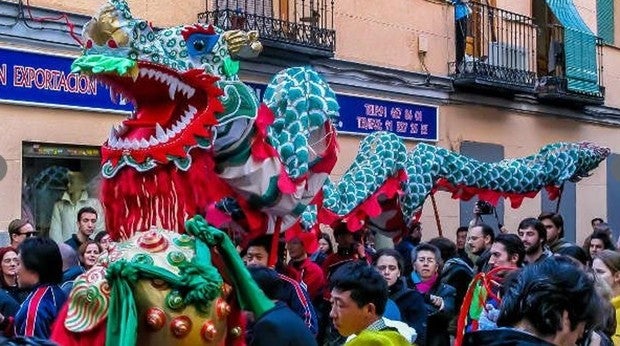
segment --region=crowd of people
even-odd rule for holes
[[[423,242],[422,224],[414,221],[404,229],[394,247],[375,249],[372,231],[350,232],[345,223],[338,223],[314,240],[307,234],[274,240],[270,234],[254,239],[239,251],[251,275],[267,296],[277,303],[270,317],[256,320],[248,313],[247,341],[249,345],[522,345],[620,345],[620,333],[616,321],[620,306],[620,257],[609,226],[601,218],[592,220],[592,231],[581,247],[564,239],[562,218],[560,214],[544,213],[536,217],[524,218],[513,231],[504,227],[497,233],[488,225],[475,221],[456,230],[452,238],[437,237]],[[0,332],[4,336],[30,337],[43,342],[49,338],[55,318],[67,298],[76,277],[96,264],[99,256],[113,246],[105,231],[93,235],[98,216],[96,210],[86,206],[78,211],[77,232],[61,243],[39,235],[27,220],[16,219],[9,224],[10,246],[0,249]],[[309,243],[318,241],[318,251],[308,254]]]
[[[92,237],[99,213],[91,207],[83,207],[77,213],[77,232],[63,242],[58,243],[50,238],[39,236],[31,223],[23,219],[15,219],[8,226],[10,245],[0,249],[0,287],[0,325],[1,337],[16,337],[16,344],[31,344],[48,345],[52,326],[71,289],[75,278],[96,264],[100,253],[106,250],[110,244],[110,237],[103,231]]]
[[[319,250],[310,254],[304,251],[304,240],[297,236],[282,243],[274,250],[269,235],[251,243],[241,254],[249,268],[259,267],[272,273],[269,290],[279,286],[280,292],[269,297],[284,304],[296,314],[298,324],[306,326],[302,345],[554,345],[620,345],[620,330],[616,326],[617,314],[620,310],[620,260],[610,227],[601,218],[592,220],[592,231],[581,247],[564,239],[563,217],[555,213],[543,213],[538,216],[523,219],[513,231],[504,225],[499,231],[477,220],[456,230],[453,239],[438,237],[423,242],[421,223],[411,223],[392,248],[374,249],[371,232],[351,233],[343,222],[333,226],[333,234],[323,233],[319,236]],[[271,251],[278,251],[277,256],[270,256]],[[269,258],[277,258],[276,263],[270,263]]]

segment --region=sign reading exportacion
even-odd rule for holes
[[[438,107],[411,103],[405,103],[345,94],[336,94],[337,100],[340,106],[340,115],[336,126],[339,133],[360,134],[367,134],[377,131],[384,131],[391,132],[405,139],[424,141],[438,141]],[[247,83],[256,90],[259,98],[263,95],[266,86],[262,84]]]
[[[65,56],[60,56],[2,48],[0,48],[0,102],[40,105],[50,107],[73,108],[117,112],[127,112],[132,110],[132,104],[116,104],[111,100],[109,89],[88,76],[75,73],[71,73],[71,65],[73,58]]]

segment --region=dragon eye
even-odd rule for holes
[[[198,51],[200,51],[204,49],[205,47],[205,45],[203,41],[202,40],[198,40],[193,43],[194,50],[195,48]]]

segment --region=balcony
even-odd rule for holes
[[[206,11],[198,14],[198,21],[204,23],[211,23],[225,30],[257,30],[264,45],[282,49],[293,50],[313,56],[330,57],[334,55],[336,34],[333,29],[334,17],[334,0],[220,0],[210,1],[206,0]]]
[[[455,88],[508,94],[523,93],[532,93],[536,84],[536,41],[537,29],[533,22],[532,18],[476,2],[470,1],[471,14],[467,18],[465,27],[456,22],[457,30],[462,30],[466,33],[464,41],[459,42],[459,36],[456,37],[456,56],[459,60],[459,48],[464,57],[461,61],[449,63],[450,74],[454,81]]]
[[[539,57],[538,80],[535,91],[539,100],[543,102],[563,103],[569,105],[599,105],[604,103],[604,90],[602,76],[603,43],[601,39],[594,37],[585,37],[575,40],[575,37],[568,36],[569,40],[575,41],[568,45],[565,26],[555,23],[551,23],[546,26],[548,40],[542,42],[542,46],[539,50]]]

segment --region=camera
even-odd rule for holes
[[[494,209],[494,208],[490,203],[483,200],[479,200],[476,202],[476,206],[478,210],[478,214],[481,215],[488,215],[493,213]]]

